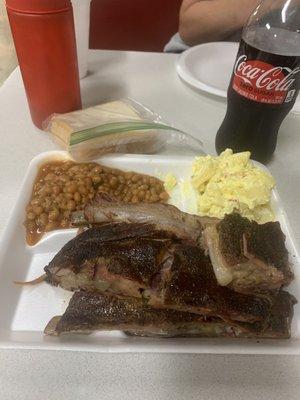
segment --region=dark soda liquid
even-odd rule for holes
[[[291,108],[256,104],[251,101],[242,99],[239,95],[232,90],[228,104],[228,108],[222,124],[217,133],[216,140],[216,150],[219,154],[227,148],[231,148],[234,152],[251,151],[251,158],[264,163],[268,162],[276,149],[278,131],[284,119],[289,112]]]
[[[274,152],[276,147],[278,131],[282,122],[294,105],[299,89],[299,72],[292,76],[295,81],[281,100],[282,104],[269,104],[264,101],[276,101],[271,89],[269,92],[265,89],[258,89],[255,85],[255,80],[249,80],[246,75],[247,69],[245,69],[245,81],[240,81],[241,92],[245,88],[246,92],[246,96],[256,96],[256,102],[237,92],[234,88],[235,84],[235,72],[233,72],[227,95],[227,111],[224,119],[217,133],[216,140],[216,150],[218,154],[227,148],[231,148],[234,152],[247,151],[251,152],[252,158],[263,163],[268,162]],[[295,56],[284,56],[265,52],[254,47],[242,40],[239,49],[237,60],[245,54],[250,62],[248,68],[248,72],[252,67],[253,75],[257,74],[253,68],[257,67],[255,60],[265,64],[257,64],[260,66],[269,65],[271,69],[279,66],[284,68],[281,77],[287,76],[289,72],[298,68],[299,62],[299,57]],[[242,75],[242,69],[237,74]],[[270,78],[275,80],[278,76]],[[292,98],[286,97],[292,94]],[[268,75],[265,79],[269,79]]]

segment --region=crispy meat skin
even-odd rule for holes
[[[220,248],[221,252],[228,264],[235,264],[247,261],[242,251],[243,245],[243,235],[246,230],[248,230],[252,223],[247,219],[241,217],[238,213],[233,213],[224,217],[217,226],[217,229],[219,233],[219,238]]]
[[[154,336],[171,337],[175,336],[220,337],[228,336],[241,337],[255,337],[286,338],[290,337],[290,321],[292,317],[294,300],[287,292],[281,292],[271,311],[269,323],[265,330],[255,330],[245,324],[228,324],[215,318],[207,318],[191,313],[185,313],[167,309],[155,309],[150,307],[141,300],[101,294],[94,292],[85,292],[79,291],[74,294],[65,313],[62,317],[54,317],[45,328],[45,334],[56,335],[71,333],[87,333],[99,330],[125,330],[130,334],[144,336]]]
[[[153,276],[160,271],[164,256],[167,250],[167,245],[169,243],[162,240],[151,240],[144,238],[140,238],[138,241],[134,240],[128,240],[118,243],[114,243],[104,247],[102,256],[105,257],[107,252],[108,257],[115,252],[119,256],[115,257],[108,265],[107,270],[112,274],[123,276],[128,279],[134,280],[142,284],[150,286]],[[128,260],[132,261],[129,264]]]
[[[168,233],[156,231],[151,224],[137,224],[117,223],[115,224],[109,224],[98,227],[91,228],[84,231],[71,240],[58,252],[49,265],[49,268],[53,264],[59,264],[60,269],[64,267],[73,268],[75,272],[81,265],[84,261],[94,259],[102,255],[108,243],[118,243],[124,239],[129,239],[133,238],[137,244],[137,239],[146,238],[161,238],[164,240],[168,240]]]
[[[285,244],[285,236],[281,230],[279,222],[271,222],[261,225],[258,224],[252,221],[250,229],[245,231],[245,237],[247,244],[248,253],[251,254],[264,262],[273,266],[284,273],[291,274],[291,278],[292,276],[291,272],[288,268],[288,253]]]
[[[137,327],[156,325],[164,326],[164,324],[173,323],[178,323],[203,321],[203,317],[190,313],[185,313],[172,310],[166,310],[154,309],[145,304],[142,299],[128,298],[123,298],[119,296],[105,295],[94,292],[80,292],[75,292],[65,313],[57,327],[57,331],[64,330],[66,326],[73,327],[80,326],[89,329],[95,327],[100,323],[109,326],[117,326],[121,324],[135,325]]]
[[[203,314],[219,316],[226,320],[234,320],[252,322],[265,320],[270,304],[267,299],[237,293],[226,287],[222,287],[218,285],[209,259],[200,247],[169,240],[168,236],[163,239],[163,232],[148,229],[147,233],[148,237],[143,237],[144,233],[136,224],[135,229],[139,236],[133,238],[133,224],[128,224],[129,238],[126,238],[125,224],[112,224],[113,233],[109,236],[109,225],[93,228],[92,232],[86,231],[74,238],[58,253],[45,269],[48,281],[53,284],[59,285],[70,290],[84,289],[86,290],[99,289],[99,282],[104,282],[108,285],[107,290],[129,296],[140,296],[144,291],[149,299],[149,303],[156,307],[166,307]],[[112,236],[120,239],[115,241],[111,240]]]

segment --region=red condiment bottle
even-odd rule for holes
[[[72,6],[70,0],[6,0],[7,11],[19,63],[28,100],[32,120],[37,127],[41,129],[43,121],[53,113],[65,113],[81,108],[81,101],[74,26]]]

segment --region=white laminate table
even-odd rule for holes
[[[266,356],[143,354],[102,354],[28,350],[0,350],[0,400],[29,399],[102,399],[207,399],[264,399],[284,399],[295,400],[300,398],[300,356]],[[175,70],[176,55],[149,53],[105,51],[89,51],[89,75],[81,82],[84,106],[129,96],[147,105],[177,127],[189,132],[203,141],[207,152],[214,153],[214,138],[225,112],[225,101],[203,94],[197,93],[184,85],[177,76]],[[57,148],[46,135],[35,129],[31,122],[19,70],[17,68],[0,89],[0,240],[29,161],[40,152]],[[280,134],[276,154],[269,167],[274,176],[298,244],[300,243],[300,215],[298,206],[300,193],[300,117],[290,116],[283,123]]]

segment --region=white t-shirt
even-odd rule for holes
[[[172,36],[168,43],[166,44],[164,48],[164,52],[171,53],[181,53],[191,47],[185,43],[181,38],[178,32],[176,34]],[[240,41],[241,37],[241,31],[239,31],[225,39],[224,41],[229,41],[236,42]]]

